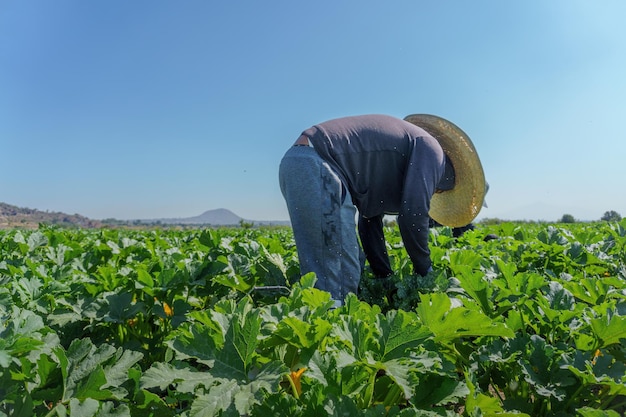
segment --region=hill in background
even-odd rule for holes
[[[90,219],[84,216],[77,214],[72,215],[60,212],[53,212],[37,210],[38,209],[23,208],[0,202],[0,228],[12,228],[16,227],[27,228],[37,228],[40,223],[63,226],[87,228],[95,228],[103,226],[100,221]]]
[[[289,225],[289,221],[253,221],[244,219],[229,210],[221,208],[207,211],[197,216],[181,218],[140,219],[134,220],[120,220],[114,219],[94,220],[78,214],[71,215],[60,212],[52,212],[14,206],[4,203],[0,203],[0,228],[37,228],[40,223],[68,227],[93,228],[123,226],[131,226],[136,227],[156,225],[161,226],[239,226],[244,224],[249,225]]]
[[[149,219],[142,219],[133,221],[133,223],[152,224],[168,224],[191,225],[201,225],[205,224],[227,226],[238,225],[245,220],[231,211],[226,209],[220,208],[221,209],[210,210],[206,211],[200,215],[186,218],[171,218]]]

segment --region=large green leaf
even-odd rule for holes
[[[143,311],[144,307],[143,302],[133,302],[133,294],[126,292],[121,293],[116,293],[108,295],[106,298],[108,306],[103,308],[103,319],[105,322],[120,323],[124,323],[128,320],[134,318],[139,313]]]
[[[354,316],[341,315],[334,324],[332,334],[340,339],[345,346],[346,352],[350,354],[356,360],[368,361],[372,359],[374,354],[380,353],[380,329],[376,326],[364,320],[360,320]]]
[[[386,316],[382,316],[378,323],[381,332],[380,343],[381,352],[380,361],[386,361],[394,359],[406,358],[408,350],[416,348],[432,335],[428,328],[422,325],[415,314],[401,310],[391,310]]]
[[[612,314],[608,314],[604,317],[595,318],[590,320],[591,329],[600,342],[598,348],[606,347],[620,342],[620,340],[626,338],[626,316],[620,316]]]
[[[489,316],[496,314],[495,309],[491,300],[492,297],[493,287],[484,277],[484,272],[475,270],[470,265],[457,265],[454,269],[456,273],[455,277],[458,279],[462,287],[469,296],[474,299],[484,313]]]
[[[261,322],[258,310],[249,308],[249,304],[244,300],[238,304],[237,310],[234,314],[226,315],[215,313],[217,320],[222,326],[222,330],[224,338],[224,346],[215,356],[214,368],[212,370],[213,376],[245,380],[248,378],[248,372],[253,362],[256,355],[256,348],[259,342],[258,338],[261,326]]]
[[[566,289],[565,289],[561,283],[555,281],[551,281],[548,286],[545,297],[550,302],[550,308],[557,310],[573,310],[575,305],[575,300],[571,293]]]
[[[211,387],[206,393],[198,395],[196,397],[191,405],[190,416],[195,417],[213,417],[230,408],[235,408],[234,399],[236,394],[240,391],[240,387],[237,381],[233,380],[227,380]]]
[[[123,352],[122,348],[117,349],[110,345],[106,344],[97,347],[87,338],[73,341],[66,353],[59,349],[55,350],[61,369],[64,378],[63,401],[68,401],[73,398],[81,400],[91,398],[99,400],[124,398],[126,391],[112,388],[117,387],[128,379],[128,369],[140,359],[141,355],[134,352]]]
[[[180,365],[176,366],[172,364],[157,362],[144,372],[141,378],[141,388],[146,389],[157,388],[164,392],[170,385],[175,385],[177,391],[185,393],[193,393],[199,385],[208,388],[213,385],[216,379],[209,372],[200,372],[188,365]]]
[[[259,343],[261,324],[260,314],[258,310],[252,308],[248,301],[244,299],[234,307],[223,306],[233,310],[226,312],[212,311],[210,326],[198,324],[193,325],[170,344],[173,348],[184,355],[200,359],[211,367],[211,374],[215,377],[247,381],[249,371],[254,364],[257,354],[256,349]]]
[[[332,327],[329,322],[320,318],[314,318],[310,324],[299,318],[294,316],[290,316],[282,319],[278,324],[273,334],[274,337],[278,337],[288,343],[299,348],[309,348],[318,345],[323,338],[328,334]]]
[[[435,336],[435,340],[441,342],[446,343],[465,336],[485,336],[514,337],[514,332],[504,324],[499,322],[494,321],[484,314],[476,310],[472,310],[461,306],[452,308],[452,304],[450,298],[444,293],[434,293],[422,295],[422,301],[417,308],[417,312],[422,322]]]
[[[605,393],[612,395],[622,395],[626,396],[626,363],[617,359],[607,352],[598,349],[593,355],[589,352],[585,352],[577,351],[575,356],[567,362],[566,367],[579,379],[581,384],[585,386],[604,386]]]
[[[541,337],[534,335],[530,337],[529,352],[531,353],[518,358],[525,379],[533,388],[538,396],[549,398],[553,398],[559,401],[566,400],[568,392],[566,388],[574,385],[576,380],[571,372],[565,368],[565,364],[562,359],[563,352],[560,348],[547,343]]]
[[[420,408],[430,408],[434,405],[445,405],[451,403],[455,403],[467,397],[469,390],[464,382],[450,376],[433,374],[428,374],[419,378],[413,390],[413,394],[411,397],[411,403]]]

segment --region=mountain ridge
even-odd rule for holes
[[[247,220],[239,216],[230,210],[223,208],[208,210],[199,215],[189,217],[124,220],[112,219],[96,220],[77,214],[72,215],[61,212],[53,212],[16,206],[0,202],[0,229],[17,227],[26,228],[36,228],[41,224],[57,225],[67,227],[95,228],[115,226],[147,226],[151,225],[174,226],[227,226],[256,225],[289,225],[289,221],[277,221],[267,220],[261,221]]]

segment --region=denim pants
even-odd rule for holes
[[[364,257],[357,238],[355,219],[356,209],[347,190],[337,175],[311,146],[293,146],[285,154],[280,164],[279,173],[280,187],[286,202],[292,226],[302,274],[313,272],[317,275],[316,287],[329,292],[334,300],[342,303],[348,293],[357,293],[362,270]]]

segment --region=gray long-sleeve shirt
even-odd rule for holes
[[[361,216],[365,218],[377,218],[386,214],[397,214],[399,227],[406,250],[412,261],[416,272],[424,276],[431,264],[428,240],[430,200],[445,169],[445,155],[437,140],[421,128],[403,120],[386,115],[365,115],[336,119],[318,124],[304,131],[303,135],[307,136],[318,153],[338,174],[348,189]],[[378,263],[381,250],[385,252],[384,242],[363,242],[366,254],[373,268],[372,262]],[[360,230],[362,240],[371,236],[380,236],[380,233],[370,233],[366,230]],[[372,250],[379,252],[373,255]]]

